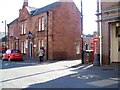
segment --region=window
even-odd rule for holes
[[[26,53],[26,41],[24,41],[24,53]]]
[[[21,34],[26,34],[26,23],[22,23],[22,30]]]
[[[44,40],[42,40],[41,43],[42,43],[42,47],[44,47]]]
[[[42,24],[41,29],[43,32],[45,28],[43,27],[45,26],[44,17],[42,17],[41,20],[41,24]]]
[[[26,41],[22,41],[21,46],[21,53],[25,54],[26,52]]]
[[[18,48],[18,42],[15,42],[15,46],[17,50]]]
[[[41,47],[44,47],[44,40],[38,40],[38,49],[39,51]]]
[[[77,44],[76,49],[76,54],[80,54],[80,44]]]
[[[23,42],[21,42],[21,53],[23,53]]]
[[[15,48],[14,47],[14,43],[12,41],[11,43],[11,49]]]
[[[38,52],[40,49],[41,44],[40,46],[40,40],[38,40]]]
[[[44,16],[40,18],[39,19],[39,31],[44,31],[45,29],[45,20]]]
[[[120,37],[120,27],[117,27],[116,30],[116,37]]]
[[[10,31],[10,36],[11,36],[15,35],[12,33],[14,33],[12,29]]]
[[[39,18],[39,31],[41,31],[41,18]]]

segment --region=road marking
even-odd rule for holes
[[[92,65],[87,66],[84,68],[83,69],[85,70],[93,66],[93,64],[90,64]]]
[[[99,76],[90,74],[86,75],[75,74],[77,75],[73,75],[70,77],[75,77],[79,79],[91,79],[101,77]]]
[[[120,81],[120,77],[116,78],[110,78],[110,79],[118,81]]]
[[[6,66],[9,64],[7,63],[3,64]]]
[[[118,84],[118,81],[111,80],[107,79],[103,80],[101,80],[90,82],[86,83],[90,85],[102,87],[111,85]]]

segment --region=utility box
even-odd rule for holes
[[[85,59],[85,63],[92,63],[94,59],[94,57],[93,50],[86,50],[84,54]]]

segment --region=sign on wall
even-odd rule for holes
[[[93,50],[96,54],[98,47],[98,38],[94,37],[96,38],[93,38]]]

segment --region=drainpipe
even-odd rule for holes
[[[99,23],[100,37],[99,35],[100,41],[100,65],[102,65],[102,36],[101,25],[101,21]],[[101,0],[99,0],[99,4],[98,2],[99,6],[99,12],[101,13]],[[99,19],[101,20],[101,14],[100,15]]]
[[[47,16],[47,24],[46,37],[46,60],[48,60],[48,23],[49,11],[46,12]]]

